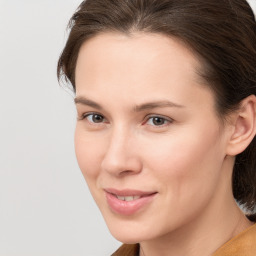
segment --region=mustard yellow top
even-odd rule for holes
[[[230,240],[218,249],[213,255],[214,256],[256,256],[256,224],[254,224],[254,225],[248,228]]]
[[[256,256],[256,224],[254,224],[254,225],[248,228],[235,237],[230,240],[218,249],[212,256]],[[139,244],[135,244],[129,245],[123,244],[114,254],[113,252],[112,256],[139,256]]]

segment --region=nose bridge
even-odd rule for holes
[[[127,126],[122,126],[120,125],[113,128],[110,133],[107,147],[102,163],[102,169],[114,175],[118,175],[122,173],[135,173],[140,171],[139,157],[136,152],[136,140],[133,133]]]

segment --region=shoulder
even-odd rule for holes
[[[125,244],[123,245],[115,252],[110,256],[139,256],[139,244],[133,244],[127,245],[129,244]]]
[[[256,254],[256,224],[253,225],[229,241],[216,251],[212,256],[255,256]]]

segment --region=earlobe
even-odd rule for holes
[[[256,132],[256,99],[255,95],[250,95],[241,102],[241,105],[239,109],[234,116],[232,123],[233,123],[233,129],[228,142],[227,152],[227,155],[234,156],[239,154],[245,150],[249,145],[255,136]]]

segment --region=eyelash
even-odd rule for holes
[[[159,128],[165,127],[170,125],[173,121],[172,119],[164,116],[158,115],[152,115],[148,116],[145,122],[142,123],[145,124],[150,125],[154,127]],[[156,125],[153,123],[154,122],[154,118],[159,119],[164,122],[164,124]],[[148,124],[148,123],[151,119],[152,121],[152,124]]]
[[[91,113],[82,114],[82,116],[78,119],[81,120],[88,119],[89,115],[90,116],[94,117],[92,116],[98,116],[103,118],[103,121],[105,119],[104,116],[98,113],[93,112]],[[100,124],[102,123],[98,123],[91,121],[88,120],[89,123],[96,124]]]
[[[87,119],[88,122],[94,124],[94,123],[93,121],[89,121],[88,118],[89,116],[93,117],[94,116],[99,116],[103,118],[104,119],[106,118],[102,115],[98,113],[94,112],[89,112],[91,113],[85,113],[80,116],[79,115],[77,119],[81,121]],[[95,124],[97,124],[96,122]]]
[[[146,117],[146,121],[143,122],[143,125],[149,125],[154,127],[159,128],[165,127],[169,125],[173,122],[173,118],[172,120],[171,118],[159,115],[153,115],[153,114]],[[78,118],[78,120],[82,120],[87,119],[88,122],[93,125],[102,125],[100,124],[105,123],[107,122],[99,122],[99,123],[88,120],[88,116],[89,117],[91,116],[93,119],[93,116],[97,116],[102,117],[102,119],[103,121],[106,120],[104,116],[100,114],[95,112],[91,112],[91,113],[82,114],[82,116]],[[149,121],[154,119],[155,118],[161,119],[164,123],[165,124],[157,125],[151,124],[147,124]]]

